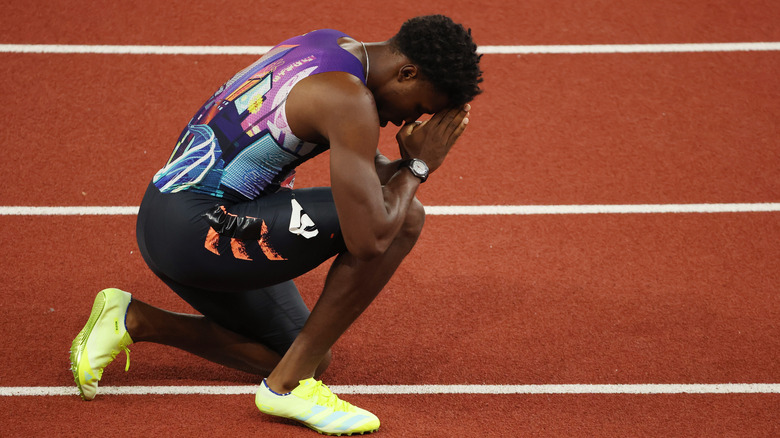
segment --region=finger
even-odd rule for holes
[[[454,123],[458,124],[460,120],[456,120],[460,116],[461,116],[463,112],[462,108],[451,108],[443,115],[442,122],[443,126],[450,126]]]
[[[445,119],[448,123],[448,125],[460,125],[461,121],[469,114],[471,107],[468,103],[460,107],[451,108],[445,116]]]
[[[455,128],[450,135],[448,139],[448,143],[450,146],[454,144],[460,136],[465,130],[469,122],[469,113],[466,113],[465,117],[462,118],[459,124]]]
[[[468,103],[460,107],[453,107],[445,109],[437,113],[430,119],[432,127],[441,127],[446,129],[452,125],[454,120],[455,125],[459,124],[462,117],[459,116],[470,111],[471,107]]]
[[[446,119],[446,125],[443,125],[445,130],[446,128],[445,135],[449,135],[454,131],[461,128],[463,121],[467,119],[470,113],[464,109],[458,109],[457,111],[453,111]]]
[[[447,108],[434,114],[430,120],[432,126],[437,127],[443,124],[446,126],[448,123],[448,115],[451,119],[453,111],[458,111],[454,108]]]
[[[409,136],[415,128],[416,126],[416,122],[407,122],[400,128],[399,132],[406,136]]]

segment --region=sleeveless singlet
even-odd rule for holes
[[[328,145],[318,145],[305,142],[295,136],[288,125],[285,110],[285,102],[293,86],[301,80],[314,74],[341,70],[357,77],[365,84],[364,67],[358,59],[338,45],[339,38],[349,36],[338,31],[326,29],[314,31],[288,40],[276,46],[256,62],[237,74],[220,88],[198,111],[181,134],[168,162],[154,177],[153,183],[162,193],[172,193],[187,190],[236,201],[249,200],[277,191],[282,185],[291,187],[295,167],[327,149]]]

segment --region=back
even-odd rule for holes
[[[288,40],[273,48],[256,62],[237,74],[220,88],[201,108],[191,120],[180,136],[168,163],[154,176],[153,183],[162,192],[175,192],[189,190],[238,201],[254,199],[264,194],[274,192],[284,185],[290,185],[295,167],[325,150],[328,146],[303,142],[292,133],[287,122],[285,102],[294,85],[310,75],[333,71],[345,71],[366,82],[362,64],[358,59],[338,45],[338,39],[348,36],[336,30],[318,30]]]

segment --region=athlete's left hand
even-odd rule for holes
[[[396,136],[402,158],[418,158],[426,162],[430,172],[435,171],[443,162],[447,154],[465,129],[469,119],[471,106],[467,104],[462,107],[450,108],[435,114],[429,121],[407,123],[401,128]]]

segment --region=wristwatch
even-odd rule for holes
[[[399,169],[405,167],[409,169],[413,175],[421,180],[421,183],[426,181],[429,173],[429,169],[426,163],[422,160],[415,158],[410,159],[402,160],[399,166]]]

